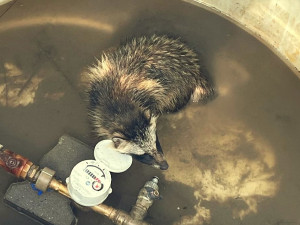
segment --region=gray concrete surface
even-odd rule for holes
[[[25,181],[11,184],[4,197],[4,200],[6,204],[23,215],[25,218],[25,215],[29,217],[34,221],[39,222],[46,225],[74,225],[77,223],[77,219],[74,215],[71,208],[70,204],[70,200],[57,193],[53,191],[43,193],[42,195],[38,196],[37,191],[33,190],[29,182]]]
[[[56,171],[56,177],[61,180],[65,181],[70,174],[74,166],[78,163],[84,160],[90,159],[94,159],[93,148],[89,147],[84,143],[68,135],[63,135],[59,140],[56,146],[44,155],[38,165],[40,165],[41,168],[48,167]]]
[[[283,59],[289,65],[297,71],[300,72],[300,31],[299,27],[300,23],[300,17],[299,13],[300,7],[300,1],[286,0],[282,1],[274,0],[216,0],[185,0],[194,3],[214,11],[221,13],[228,18],[233,20],[249,32],[257,36],[261,40],[274,49],[274,53]]]
[[[18,0],[0,19],[0,142],[11,149],[28,157],[33,161],[38,162],[46,152],[53,148],[61,135],[67,133],[92,146],[97,141],[91,138],[84,97],[84,78],[80,74],[89,63],[106,48],[117,45],[126,38],[142,34],[165,33],[181,37],[202,56],[202,63],[214,78],[219,92],[218,98],[205,106],[191,105],[179,113],[160,118],[158,128],[161,143],[170,165],[165,173],[136,162],[125,173],[113,175],[113,194],[106,200],[106,204],[127,210],[134,202],[139,189],[148,178],[154,175],[161,176],[161,190],[164,200],[155,203],[149,212],[147,220],[155,224],[169,225],[173,224],[260,225],[300,225],[299,209],[300,205],[300,182],[298,172],[300,168],[299,136],[300,124],[300,80],[269,49],[241,29],[220,17],[188,3],[180,1],[133,1],[48,1]],[[29,225],[33,222],[0,203],[0,224],[11,225],[21,224]],[[101,216],[90,212],[76,211],[80,224],[112,224]],[[15,179],[0,170],[0,198]]]

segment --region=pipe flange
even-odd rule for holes
[[[44,192],[47,190],[50,183],[52,179],[55,174],[55,171],[50,169],[46,167],[41,171],[41,172],[38,177],[35,186],[36,184],[36,188]]]
[[[28,173],[28,172],[33,164],[32,162],[28,161],[27,161],[22,170],[20,174],[20,176],[22,179],[26,179],[26,177]]]

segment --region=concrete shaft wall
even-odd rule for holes
[[[245,29],[251,32],[262,40],[271,47],[273,51],[285,61],[290,66],[298,71],[297,75],[300,79],[300,4],[300,0],[184,0],[184,1],[197,4],[198,5],[215,12],[218,12],[235,21]],[[11,0],[0,0],[0,5],[1,5]]]
[[[221,13],[235,21],[247,30],[253,33],[264,41],[273,48],[274,51],[283,59],[287,61],[290,66],[295,67],[298,72],[300,71],[300,0],[192,0],[188,2],[201,3],[199,5]],[[297,74],[300,79],[300,73],[297,73]]]

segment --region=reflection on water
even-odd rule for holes
[[[225,97],[233,94],[232,92],[237,89],[242,87],[240,86],[248,82],[249,80],[251,75],[249,73],[242,65],[233,59],[231,58],[226,49],[220,49],[218,53],[219,57],[215,57],[214,62],[214,67],[216,71],[214,71],[218,74],[226,74],[226,76],[220,76],[219,78],[218,93],[220,97]]]
[[[171,124],[183,119],[187,124],[194,123],[195,125],[191,127],[180,141],[186,145],[183,149],[174,144],[167,154],[171,169],[166,171],[165,176],[166,180],[181,182],[194,188],[194,195],[198,202],[194,207],[197,212],[194,216],[183,217],[181,221],[175,224],[200,224],[196,222],[209,222],[211,215],[210,209],[201,205],[201,201],[214,201],[220,203],[224,203],[227,201],[240,201],[244,204],[233,204],[232,211],[233,217],[242,219],[250,213],[257,213],[257,203],[264,199],[275,195],[279,184],[279,179],[275,177],[275,173],[276,159],[272,147],[262,138],[257,135],[243,123],[229,120],[225,122],[216,120],[214,124],[201,124],[201,128],[197,127],[194,118],[201,114],[201,108],[189,108],[189,109],[171,117]]]
[[[0,104],[4,106],[11,107],[26,106],[33,103],[34,101],[37,89],[43,78],[39,76],[32,76],[24,74],[23,73],[20,68],[18,68],[15,64],[7,62],[8,63],[4,63],[4,67],[5,71],[2,73],[0,73],[0,81],[1,79],[0,88]]]
[[[50,93],[48,92],[44,94],[44,98],[52,100],[58,100],[63,97],[65,93],[63,92],[58,92]]]
[[[11,29],[16,29],[34,26],[49,24],[57,25],[72,26],[81,26],[87,28],[103,31],[108,33],[112,33],[114,30],[112,26],[106,23],[89,19],[83,18],[76,16],[67,16],[69,17],[61,16],[54,16],[56,17],[50,16],[42,16],[36,17],[24,18],[21,20],[13,20],[5,23],[1,25],[0,30],[0,32],[7,31]]]

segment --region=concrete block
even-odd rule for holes
[[[56,176],[64,181],[70,174],[72,169],[75,165],[81,161],[88,159],[94,159],[93,150],[89,146],[82,142],[72,137],[67,135],[63,135],[59,140],[57,145],[50,151],[44,155],[39,164],[41,168],[48,167],[56,171]]]
[[[26,215],[39,222],[46,225],[73,225],[77,224],[77,219],[74,215],[72,209],[70,205],[71,201],[68,199],[53,191],[44,193],[42,195],[38,195],[36,190],[35,192],[28,181],[23,181],[25,182],[20,182],[11,184],[4,197],[4,202],[8,205],[21,213]]]

